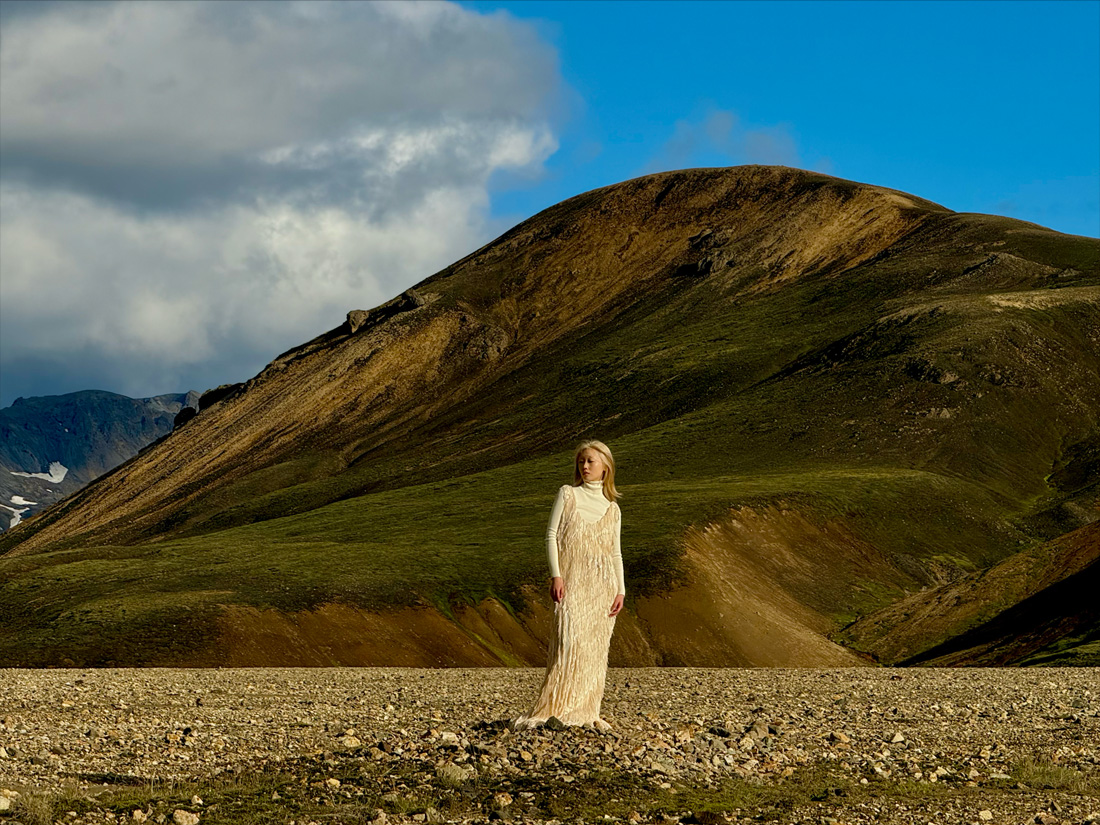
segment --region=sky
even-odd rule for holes
[[[20,397],[100,388],[141,398],[248,379],[281,352],[341,323],[348,310],[374,307],[491,240],[516,223],[571,195],[660,170],[755,163],[788,165],[909,192],[957,211],[1007,215],[1069,233],[1100,237],[1100,1],[919,2],[533,2],[187,2],[0,0],[0,407]]]

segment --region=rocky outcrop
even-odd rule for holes
[[[349,330],[353,335],[366,328],[370,328],[378,325],[398,314],[410,312],[423,306],[427,303],[426,298],[414,289],[409,289],[396,298],[372,310],[353,310],[348,313],[346,323]]]
[[[221,385],[202,394],[198,401],[197,411],[201,412],[226,399],[232,397],[240,392],[244,386],[243,382],[226,384]]]

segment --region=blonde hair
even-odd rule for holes
[[[615,469],[615,462],[611,452],[607,445],[598,440],[586,440],[577,446],[574,457],[574,486],[580,486],[583,482],[577,461],[583,451],[587,449],[593,449],[600,454],[607,468],[603,480],[603,494],[608,500],[613,502],[620,498],[622,494],[617,490],[614,483]]]

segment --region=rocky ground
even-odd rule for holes
[[[527,710],[538,689],[542,671],[529,669],[0,670],[0,821],[34,824],[59,822],[277,823],[299,825],[362,822],[624,822],[959,825],[973,823],[1100,823],[1100,679],[1094,669],[854,669],[780,670],[629,669],[609,671],[603,714],[614,728],[606,733],[580,728],[512,732],[505,720]]]

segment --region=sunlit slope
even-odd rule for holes
[[[745,167],[655,175],[578,196],[535,217],[376,312],[357,330],[340,327],[281,357],[245,386],[112,475],[5,537],[0,600],[0,649],[26,661],[233,662],[241,623],[226,631],[226,604],[253,611],[247,628],[269,627],[271,662],[288,631],[270,629],[275,619],[336,602],[401,620],[397,605],[427,604],[479,653],[447,663],[527,661],[545,634],[541,532],[555,488],[569,480],[569,448],[584,435],[608,440],[621,464],[629,600],[616,651],[624,663],[800,664],[855,661],[826,638],[850,621],[913,590],[989,565],[1095,518],[1095,441],[1100,400],[1100,243],[993,216],[959,215],[912,196],[790,169]],[[462,605],[492,598],[515,625],[482,627]],[[354,660],[338,642],[317,638],[332,662]],[[764,650],[755,641],[765,625],[773,636]]]
[[[987,621],[915,656],[905,663],[935,666],[968,665],[997,666],[1009,664],[1094,667],[1100,665],[1100,548],[1100,524],[1093,523],[1064,537],[1039,582],[1043,587],[1031,587],[1026,595]]]
[[[1090,633],[1096,639],[1099,600],[1082,585],[1097,573],[1088,571],[1100,561],[1100,522],[1094,522],[1048,542],[1031,546],[992,566],[912,594],[858,620],[844,630],[840,637],[845,643],[886,663],[1004,665],[1059,651],[1056,664],[1075,665],[1082,639]]]

